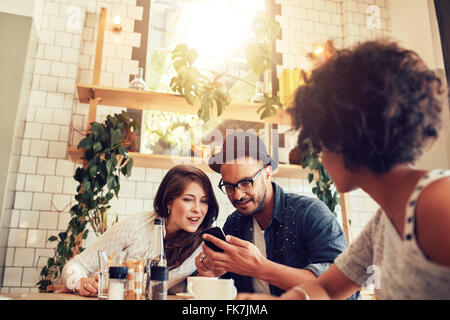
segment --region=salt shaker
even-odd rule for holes
[[[150,279],[149,294],[150,300],[166,300],[167,298],[168,282],[167,284],[168,276],[168,268],[165,266],[151,266]]]
[[[128,271],[128,267],[109,267],[109,283],[108,300],[124,300],[125,294],[126,279]]]

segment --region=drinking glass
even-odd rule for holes
[[[99,264],[98,279],[98,297],[101,301],[108,298],[108,285],[109,281],[108,264],[108,254],[104,251],[98,251]]]

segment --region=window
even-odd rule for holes
[[[179,44],[187,44],[189,48],[195,49],[199,55],[194,64],[202,74],[212,77],[217,73],[225,74],[220,80],[227,88],[233,101],[249,101],[255,92],[255,83],[264,79],[248,69],[245,57],[245,44],[254,40],[253,21],[257,13],[266,10],[266,0],[152,0],[149,5],[148,21],[146,39],[147,45],[145,59],[145,79],[151,91],[167,93],[174,93],[170,88],[170,81],[176,74],[172,65],[171,52]],[[194,156],[204,154],[202,149],[203,139],[212,130],[220,130],[225,137],[226,129],[253,129],[264,138],[264,124],[222,119],[213,119],[206,124],[195,115],[181,115],[172,113],[155,111],[143,111],[142,115],[140,141],[140,153],[173,154],[173,148],[182,145],[190,145],[190,150],[184,148],[180,156]],[[271,87],[270,79],[266,79],[266,86]],[[212,144],[210,151],[215,150]]]
[[[171,78],[175,75],[171,60],[171,51],[179,44],[186,44],[197,51],[199,56],[195,63],[196,67],[201,71],[207,73],[211,70],[228,73],[236,76],[245,77],[248,72],[245,61],[243,44],[251,40],[253,35],[252,24],[257,11],[265,11],[265,0],[220,0],[152,0],[150,8],[150,17],[148,37],[146,79],[152,91],[172,93],[169,86]],[[226,78],[229,89],[238,81],[234,78]],[[250,94],[254,92],[253,87]]]

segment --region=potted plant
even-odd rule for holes
[[[103,233],[108,225],[108,216],[109,202],[115,195],[117,198],[120,188],[120,175],[127,177],[131,175],[133,161],[128,152],[136,150],[136,136],[134,132],[140,127],[138,121],[130,118],[127,112],[123,111],[119,114],[108,115],[104,123],[93,122],[85,137],[78,143],[78,149],[84,149],[83,167],[76,168],[74,179],[79,183],[75,197],[77,203],[70,209],[71,219],[66,230],[50,237],[48,241],[53,242],[58,241],[54,251],[54,256],[49,258],[46,265],[42,269],[40,274],[41,278],[37,284],[40,290],[47,291],[53,291],[53,285],[59,280],[64,264],[77,254],[83,251],[82,242],[87,236],[89,231],[86,227],[88,222],[97,236]]]

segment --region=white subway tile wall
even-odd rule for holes
[[[32,90],[27,112],[22,151],[16,183],[16,194],[11,216],[4,279],[0,292],[36,292],[40,269],[53,254],[54,243],[47,242],[48,237],[66,229],[70,216],[69,211],[74,199],[77,184],[73,178],[76,165],[67,158],[67,147],[78,143],[83,135],[71,131],[70,126],[82,132],[87,128],[88,105],[79,103],[76,91],[76,82],[91,83],[92,79],[100,8],[108,7],[107,26],[115,13],[121,15],[123,30],[118,35],[106,29],[100,85],[127,88],[131,73],[137,72],[138,62],[131,59],[132,48],[140,45],[142,35],[134,32],[134,21],[142,19],[143,15],[142,7],[136,6],[136,0],[79,0],[70,2],[61,0],[45,0],[37,54],[32,83]],[[390,34],[389,0],[275,0],[281,7],[281,15],[276,17],[282,28],[282,37],[276,41],[276,49],[282,56],[282,65],[277,67],[278,74],[285,68],[305,67],[307,63],[306,55],[317,45],[331,38],[337,47],[351,45],[357,41]],[[162,178],[167,171],[153,168],[134,168],[130,179],[122,179],[120,198],[113,198],[110,213],[119,213],[119,218],[144,210],[153,210],[153,198]],[[376,210],[376,204],[361,191],[351,192],[351,225],[354,238]],[[312,196],[312,186],[305,181],[295,179],[274,177],[274,181],[278,183],[288,192],[303,193]],[[209,174],[220,206],[220,212],[217,225],[221,226],[233,208],[226,197],[216,187],[220,177],[216,174]],[[101,106],[98,110],[97,120],[104,119],[108,113],[120,113],[120,109]],[[86,245],[95,240],[95,235],[91,232]]]

